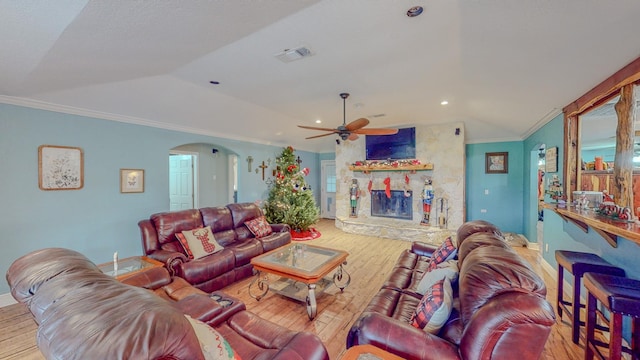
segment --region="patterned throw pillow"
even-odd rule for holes
[[[259,238],[270,235],[273,231],[270,225],[266,220],[264,216],[261,216],[256,218],[249,221],[245,222],[245,224],[254,235],[255,237]]]
[[[442,327],[446,322],[451,314],[453,293],[450,282],[446,277],[434,284],[424,295],[410,320],[411,325],[433,334],[437,334]]]
[[[457,249],[453,243],[452,238],[448,237],[438,248],[432,255],[430,259],[430,263],[426,271],[428,272],[436,268],[438,264],[442,263],[445,261],[453,259],[457,253]]]
[[[205,360],[240,360],[240,357],[236,355],[228,342],[214,329],[206,324],[187,315],[185,316],[191,324],[199,341]]]
[[[436,268],[428,272],[425,272],[417,287],[416,292],[423,295],[427,292],[432,285],[441,280],[445,278],[449,279],[452,284],[456,282],[458,278],[459,273],[458,262],[457,260],[449,260],[439,264],[438,264]]]
[[[182,244],[189,259],[198,259],[203,257],[220,251],[224,249],[216,240],[211,230],[210,226],[203,228],[198,228],[175,234],[178,241]]]

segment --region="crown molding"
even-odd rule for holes
[[[272,142],[246,137],[219,133],[201,129],[159,122],[137,117],[110,113],[58,104],[26,98],[0,95],[0,103],[54,112],[80,116],[131,124],[187,133],[215,137],[227,140],[232,140],[279,147],[285,147],[289,145],[288,143]],[[312,152],[317,151],[304,149],[297,147],[300,150]]]

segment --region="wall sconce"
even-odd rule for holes
[[[251,169],[253,160],[254,160],[252,156],[248,156],[246,159],[246,160],[248,164],[248,172],[250,172],[253,170]]]

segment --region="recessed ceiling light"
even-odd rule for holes
[[[423,7],[419,6],[414,6],[407,11],[407,16],[410,17],[415,17],[420,15],[423,11]]]
[[[209,81],[210,83],[211,84],[216,85],[220,84],[219,81],[211,80],[213,81]]]
[[[447,105],[450,103],[446,100],[444,100],[439,104],[443,105]]]
[[[322,123],[322,121],[318,119],[319,120],[317,120],[314,122],[318,124]]]

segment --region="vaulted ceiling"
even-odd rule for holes
[[[0,0],[0,102],[43,108],[153,126],[322,152],[335,150],[335,136],[304,140],[320,132],[301,129],[295,125],[335,127],[343,123],[341,91],[351,93],[346,110],[346,122],[365,116],[371,120],[369,127],[401,127],[413,125],[464,122],[466,142],[485,142],[523,139],[572,101],[640,55],[637,19],[640,14],[639,0],[565,0],[561,1],[465,0],[284,0],[262,1],[240,0],[105,0]],[[314,55],[285,64],[274,57],[275,53],[305,45]],[[407,17],[407,9],[420,5],[425,9],[419,17]]]

